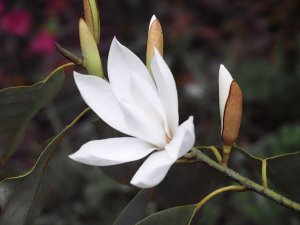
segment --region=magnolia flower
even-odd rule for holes
[[[240,88],[236,81],[232,77],[227,69],[221,64],[219,72],[219,102],[221,122],[221,134],[223,141],[225,145],[232,145],[238,137],[241,122],[242,112],[242,93]]]
[[[106,166],[119,164],[137,160],[149,155],[131,180],[131,184],[143,188],[153,187],[161,182],[174,162],[190,150],[194,144],[195,140],[193,117],[190,117],[180,125],[178,123],[178,100],[176,86],[172,73],[163,59],[156,49],[151,64],[152,77],[146,67],[137,56],[124,46],[114,39],[111,45],[108,58],[108,74],[109,82],[93,75],[84,75],[74,72],[74,76],[76,84],[84,100],[95,113],[104,121],[113,128],[131,137],[111,138],[91,141],[85,144],[76,152],[70,156],[71,159],[85,164],[97,166]]]

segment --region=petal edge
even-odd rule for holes
[[[175,131],[174,135],[170,143],[164,147],[166,150],[174,160],[176,160],[181,157],[190,150],[193,146],[195,142],[195,134],[194,129],[193,118],[191,115],[187,120],[180,125]]]
[[[140,159],[146,156],[156,149],[154,146],[137,138],[129,137],[123,137],[119,138],[113,138],[98,140],[91,141],[86,143],[76,152],[68,156],[73,160],[85,164],[95,166],[104,166],[115,165],[133,161]]]
[[[161,151],[155,152],[150,155],[141,166],[135,174],[130,183],[135,186],[142,188],[150,188],[155,186],[159,184],[165,177],[170,168],[176,160],[170,157],[167,151],[163,150]]]

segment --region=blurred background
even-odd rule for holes
[[[177,0],[173,1],[161,0],[100,0],[99,4],[101,23],[101,34],[100,49],[103,65],[106,65],[107,55],[112,39],[115,35],[120,42],[129,48],[145,61],[146,42],[149,21],[153,13],[159,18],[164,32],[164,56],[174,74],[178,88],[180,109],[180,118],[183,122],[189,115],[193,115],[196,127],[197,141],[199,145],[221,145],[218,100],[218,72],[220,64],[224,64],[239,84],[243,92],[244,100],[244,113],[238,144],[252,154],[263,157],[292,152],[300,151],[300,21],[300,0],[247,0],[241,1],[219,0]],[[82,225],[111,224],[121,210],[137,192],[137,189],[115,181],[126,182],[126,178],[133,175],[129,165],[116,176],[114,171],[81,165],[70,161],[66,156],[76,150],[88,140],[105,138],[120,135],[90,113],[72,131],[63,142],[60,150],[52,161],[45,180],[47,190],[43,198],[42,211],[34,225]],[[83,16],[83,8],[81,0],[40,0],[20,1],[0,0],[0,88],[32,84],[43,79],[54,69],[67,61],[55,49],[55,41],[79,56],[81,55],[78,33],[78,19]],[[72,69],[68,69],[64,87],[55,100],[37,115],[27,128],[24,143],[14,156],[4,165],[0,172],[1,178],[18,174],[33,165],[48,138],[56,134],[75,117],[85,106],[74,84],[72,76]],[[257,225],[265,223],[300,225],[300,219],[298,215],[261,197],[251,193],[227,194],[211,201],[199,215],[199,224],[240,224]],[[167,181],[159,188],[171,191],[180,188],[178,192],[174,191],[172,198],[173,202],[163,194],[153,195],[146,209],[146,214],[175,205],[194,203],[201,199],[185,198],[188,186]],[[199,198],[209,192],[200,188],[208,183],[201,183],[194,186],[193,192],[199,192]],[[179,179],[175,167],[167,179]],[[201,168],[195,167],[194,179],[201,175]]]

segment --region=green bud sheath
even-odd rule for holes
[[[86,23],[94,37],[97,44],[99,44],[100,38],[100,20],[98,6],[96,0],[83,0],[84,9],[85,19]]]
[[[151,61],[154,54],[154,49],[155,47],[162,56],[163,54],[163,35],[161,25],[158,19],[154,16],[153,16],[150,23],[149,27],[147,44],[146,61],[146,65],[149,71],[151,71],[150,68]]]
[[[102,78],[104,77],[101,60],[100,57],[97,45],[93,36],[90,30],[87,25],[83,19],[80,19],[79,24],[79,31],[80,41],[83,57],[83,65],[87,70],[90,75],[96,75]]]

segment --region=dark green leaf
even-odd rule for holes
[[[282,155],[278,157],[269,158],[267,161],[267,172],[268,178],[275,189],[277,189],[289,195],[294,201],[300,202],[300,174],[299,176],[300,168],[300,152],[297,153]]]
[[[64,79],[63,67],[69,64],[67,64],[58,68],[53,72],[43,81],[30,86],[13,87],[0,90],[0,162],[2,163],[8,159],[16,150],[20,145],[23,139],[25,129],[30,120],[34,117],[35,114],[48,104],[62,87]]]
[[[154,214],[148,217],[147,217],[138,223],[136,224],[139,225],[187,225],[194,211],[196,205],[188,205],[186,206],[181,206],[168,209],[162,211]]]
[[[142,163],[140,159],[139,161],[136,161],[118,165],[109,166],[101,167],[101,170],[107,175],[111,177],[118,182],[124,184],[129,184],[131,179]]]
[[[234,146],[232,149],[231,157],[230,158],[229,167],[230,167],[244,176],[248,177],[256,182],[261,183],[262,179],[261,177],[262,165],[262,160],[263,160],[248,153],[244,150],[239,147]]]
[[[118,217],[114,223],[114,225],[122,225],[135,224],[142,219],[145,215],[145,210],[148,202],[148,198],[151,191],[152,190],[147,189],[143,189],[145,190],[140,191],[129,203],[124,209]]]
[[[174,165],[168,173],[166,177],[161,184],[156,187],[154,192],[153,197],[162,207],[167,208],[180,205],[186,205],[193,204],[201,199],[209,193],[214,190],[228,183],[229,179],[217,172],[211,168],[201,163],[197,163],[193,164],[180,164]]]
[[[241,164],[252,169],[250,170],[255,173],[255,177],[261,178],[262,165],[262,161],[266,159],[267,167],[267,174],[269,186],[272,189],[289,197],[296,202],[300,202],[300,178],[299,174],[300,170],[300,152],[284,154],[272,157],[264,158],[255,157],[244,150],[234,146],[233,157],[239,157],[243,160]],[[261,183],[261,179],[256,181]]]
[[[33,219],[38,212],[36,212],[34,207],[37,201],[39,201],[38,194],[42,192],[41,185],[42,179],[45,172],[47,168],[49,162],[53,154],[61,141],[66,134],[73,126],[89,109],[86,109],[70,124],[48,144],[41,154],[35,165],[29,171],[22,175],[15,177],[10,178],[3,180],[0,184],[1,196],[0,200],[2,204],[2,212],[0,221],[0,225],[10,225],[14,224],[19,225],[31,225]]]

